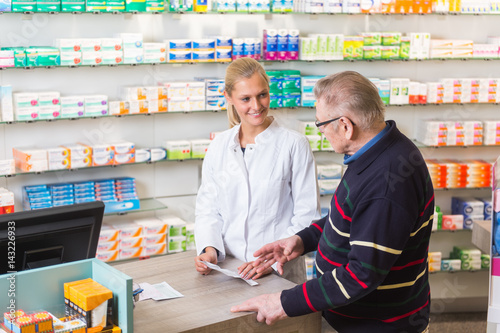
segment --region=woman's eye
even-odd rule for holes
[[[249,98],[248,97],[240,99],[244,102],[250,101],[249,100]]]

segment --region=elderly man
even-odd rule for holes
[[[434,210],[434,192],[426,165],[417,147],[399,131],[394,121],[384,121],[384,106],[375,87],[368,79],[356,72],[347,71],[325,77],[315,85],[317,126],[329,141],[336,152],[344,154],[344,162],[348,167],[332,199],[329,215],[293,236],[266,245],[255,253],[257,263],[264,261],[268,266],[278,262],[278,272],[286,262],[311,251],[317,250],[316,263],[318,277],[294,288],[275,294],[261,295],[231,309],[231,311],[257,311],[257,320],[271,324],[288,316],[297,316],[320,311],[333,328],[340,332],[424,332],[428,330],[430,299],[427,265],[427,254]]]

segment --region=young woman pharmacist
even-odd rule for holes
[[[252,58],[240,58],[229,65],[226,72],[224,93],[228,103],[228,117],[231,128],[216,136],[208,149],[203,165],[201,186],[198,193],[196,204],[195,239],[198,255],[195,259],[196,270],[202,274],[208,274],[211,270],[200,261],[215,263],[223,261],[227,253],[244,262],[238,269],[242,276],[255,279],[273,271],[269,269],[259,274],[253,266],[253,253],[263,245],[273,241],[293,235],[320,217],[315,165],[309,142],[304,136],[280,126],[272,117],[268,116],[270,102],[269,85],[269,78],[260,64]],[[297,283],[305,280],[305,266],[303,261],[290,265],[283,276]]]

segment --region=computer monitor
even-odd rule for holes
[[[2,263],[0,267],[0,275],[12,271],[19,271],[95,257],[104,211],[104,204],[100,201],[35,210],[18,212],[0,215],[0,256]]]

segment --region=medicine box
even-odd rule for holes
[[[189,141],[185,140],[178,140],[176,141],[168,141],[164,142],[163,146],[167,152],[167,160],[178,160],[189,159],[191,156],[191,145]]]

